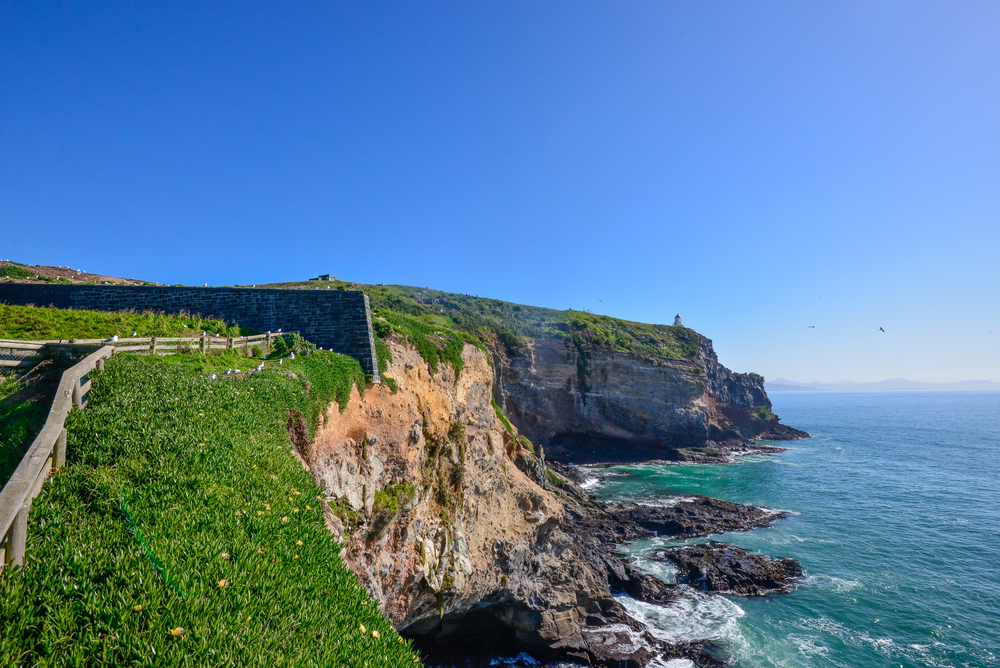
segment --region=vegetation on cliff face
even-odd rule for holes
[[[117,355],[96,373],[87,410],[72,413],[69,420],[69,465],[44,486],[31,511],[26,566],[0,573],[0,665],[90,665],[349,666],[414,665],[418,657],[393,629],[339,557],[340,546],[325,527],[320,492],[290,448],[290,414],[314,417],[333,400],[345,406],[353,386],[364,379],[358,362],[344,356],[319,352],[239,378],[209,380],[196,354],[157,358]]]

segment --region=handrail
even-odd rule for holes
[[[25,551],[28,515],[32,501],[39,493],[50,471],[61,467],[65,464],[66,442],[65,418],[75,405],[80,408],[86,407],[88,382],[81,385],[81,380],[96,368],[104,368],[104,359],[115,353],[114,346],[104,346],[63,373],[47,419],[41,431],[34,440],[11,477],[0,491],[0,570],[7,564],[22,565]]]
[[[241,337],[224,337],[213,335],[182,337],[135,337],[123,338],[113,341],[106,339],[73,339],[24,341],[11,339],[0,339],[0,351],[8,350],[29,352],[38,352],[45,348],[64,349],[92,349],[96,346],[111,346],[123,352],[142,353],[172,354],[182,349],[199,349],[204,352],[211,350],[238,348],[248,349],[254,344],[263,344],[270,349],[274,338],[299,332],[268,333]],[[0,360],[0,367],[32,367],[39,359],[38,355],[29,355],[14,360]]]
[[[62,467],[65,463],[67,434],[63,424],[72,407],[85,408],[91,384],[89,380],[81,382],[94,368],[103,369],[105,359],[118,352],[142,352],[171,354],[182,348],[181,343],[198,344],[203,351],[220,348],[249,347],[251,343],[265,341],[270,348],[273,338],[298,332],[270,333],[245,337],[194,337],[123,339],[113,342],[103,339],[59,341],[23,341],[0,339],[0,346],[8,349],[38,351],[48,347],[91,347],[101,343],[100,348],[63,373],[48,416],[45,423],[12,475],[0,491],[0,571],[7,565],[22,566],[26,547],[27,523],[32,501],[39,494],[50,471]]]

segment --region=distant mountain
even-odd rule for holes
[[[896,378],[875,382],[856,382],[848,380],[843,380],[832,383],[813,382],[805,383],[779,378],[772,381],[765,381],[765,388],[768,392],[773,391],[813,391],[817,390],[834,391],[906,391],[929,390],[941,391],[954,390],[1000,390],[1000,383],[982,380],[971,380],[948,383],[927,383],[917,382],[902,378]]]

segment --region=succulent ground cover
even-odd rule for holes
[[[339,546],[325,526],[320,492],[293,454],[288,431],[301,415],[310,430],[323,407],[334,401],[344,406],[355,383],[363,390],[363,374],[356,360],[326,351],[268,364],[262,372],[211,380],[205,367],[231,365],[233,360],[186,355],[155,358],[116,354],[103,372],[95,372],[88,408],[69,416],[69,464],[46,484],[31,510],[25,568],[5,570],[0,577],[0,665],[214,666],[415,666],[420,659],[393,629],[339,557]]]

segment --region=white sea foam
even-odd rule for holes
[[[692,502],[697,500],[696,497],[684,496],[669,496],[652,499],[647,498],[637,499],[630,499],[638,505],[653,507],[672,507],[684,502]]]
[[[728,599],[721,596],[707,594],[690,588],[689,593],[668,606],[656,605],[637,600],[623,595],[616,598],[631,617],[647,625],[652,636],[664,641],[671,642],[710,639],[736,640],[740,634],[737,620],[745,614],[743,609]]]
[[[787,638],[793,642],[801,653],[807,656],[815,656],[820,655],[824,656],[829,654],[829,648],[820,644],[820,640],[819,636],[811,635],[799,635],[792,634]]]
[[[862,586],[862,582],[858,580],[850,580],[822,574],[810,575],[803,579],[803,584],[807,586],[813,586],[824,589],[829,589],[836,593],[847,593]]]

